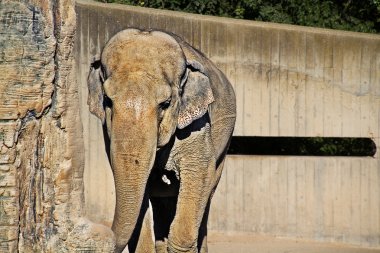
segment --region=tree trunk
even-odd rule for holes
[[[92,223],[85,218],[84,210],[83,179],[83,163],[84,159],[83,148],[82,127],[79,116],[79,100],[73,65],[73,46],[76,24],[74,6],[74,0],[30,0],[18,1],[6,0],[0,2],[0,158],[0,252],[70,252],[84,250],[94,252],[102,252],[113,251],[114,245],[113,233],[106,227]]]

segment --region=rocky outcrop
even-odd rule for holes
[[[105,252],[113,250],[113,235],[109,228],[94,224],[84,218],[83,171],[84,163],[82,127],[79,115],[79,101],[74,69],[73,52],[76,19],[73,0],[33,0],[15,1],[5,0],[0,2],[0,218],[0,252],[69,252],[85,250],[89,252]]]

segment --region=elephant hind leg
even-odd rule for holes
[[[199,230],[198,243],[198,251],[201,253],[208,253],[207,238],[208,231],[207,226],[208,220],[212,198],[214,194],[218,184],[220,180],[224,165],[225,158],[224,160],[224,158],[226,151],[225,151],[222,158],[217,167],[217,169],[214,177],[213,188],[210,195],[204,214]]]
[[[154,229],[155,236],[156,240],[155,245],[156,243],[156,253],[167,253],[167,240],[169,232],[170,226],[174,218],[176,210],[177,196],[171,197],[151,197],[151,201],[153,209]]]
[[[153,213],[151,204],[148,198],[144,196],[144,198],[141,210],[140,215],[137,222],[136,227],[128,244],[128,248],[130,253],[150,253],[155,252],[155,238],[153,226]]]
[[[209,200],[205,210],[203,218],[199,229],[198,244],[198,251],[201,253],[206,253],[208,252],[207,239],[207,232],[208,234],[207,227],[208,218],[210,207],[210,200]]]

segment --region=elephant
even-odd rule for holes
[[[210,202],[221,176],[224,160],[234,128],[236,115],[236,100],[233,88],[223,73],[204,55],[175,34],[157,30],[144,30],[129,28],[116,33],[105,45],[100,56],[91,63],[88,79],[88,103],[90,111],[102,121],[106,149],[113,173],[116,193],[116,204],[112,229],[115,235],[115,252],[122,252],[126,246],[130,252],[207,252],[207,222],[210,206]]]

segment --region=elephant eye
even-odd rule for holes
[[[159,108],[163,110],[167,109],[170,105],[171,101],[171,98],[170,98],[165,101],[159,104]]]

